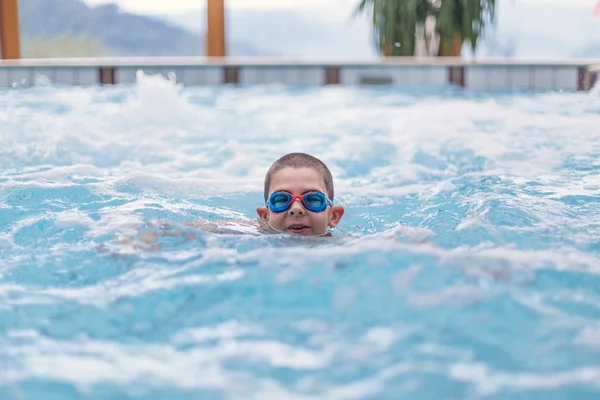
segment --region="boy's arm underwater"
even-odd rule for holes
[[[183,238],[182,243],[201,240],[192,232],[187,231],[183,229],[174,229],[174,225],[167,223],[154,224],[149,222],[140,227],[133,236],[129,236],[117,238],[115,242],[118,247],[125,247],[129,246],[135,250],[143,250],[151,252],[161,250],[163,247],[159,240],[164,237],[179,237]],[[211,227],[207,224],[203,226],[197,224],[196,229],[201,230],[210,231]],[[109,248],[104,243],[97,247],[102,252],[110,252]]]
[[[160,239],[171,237],[178,237],[182,238],[180,243],[184,243],[192,241],[202,241],[197,234],[201,232],[209,232],[219,234],[255,234],[273,233],[272,229],[260,219],[254,220],[225,220],[211,221],[203,219],[196,219],[196,220],[179,224],[170,222],[149,222],[142,225],[137,231],[136,235],[118,238],[115,243],[120,247],[125,246],[130,246],[135,250],[141,250],[153,252],[161,250],[163,246]],[[102,244],[97,248],[102,252],[110,251],[106,245]]]

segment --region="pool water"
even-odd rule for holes
[[[470,93],[447,87],[303,87],[267,86],[183,88],[162,77],[141,75],[134,86],[79,88],[40,84],[30,89],[0,90],[0,398],[5,399],[491,399],[599,399],[600,393],[600,97],[599,93],[521,92]],[[332,238],[292,238],[233,227],[228,234],[217,234],[185,225],[191,221],[253,220],[262,201],[263,176],[273,161],[289,152],[304,151],[323,159],[333,171],[337,202],[347,210]],[[153,244],[145,245],[139,237],[155,233]],[[164,230],[185,234],[178,237],[158,235]]]

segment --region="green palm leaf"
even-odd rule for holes
[[[474,52],[488,25],[495,22],[495,12],[496,0],[442,0],[439,9],[434,9],[432,0],[361,0],[356,10],[357,14],[371,12],[374,40],[377,47],[381,53],[387,56],[414,56],[416,40],[421,38],[416,37],[416,28],[418,24],[424,24],[428,13],[434,13],[436,18],[436,29],[440,37],[440,44],[443,49],[449,49],[456,44],[469,43]],[[449,51],[443,50],[443,55]]]

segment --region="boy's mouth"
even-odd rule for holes
[[[301,224],[295,224],[288,227],[288,231],[289,231],[295,234],[301,234],[307,231],[309,228],[308,226]]]

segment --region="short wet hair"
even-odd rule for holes
[[[328,167],[319,159],[311,155],[304,153],[290,153],[282,157],[275,161],[268,171],[265,177],[264,188],[264,198],[266,203],[269,196],[272,175],[277,172],[285,168],[293,168],[297,169],[304,168],[309,168],[315,170],[320,173],[323,179],[326,194],[330,200],[334,201],[334,188],[332,175]]]

